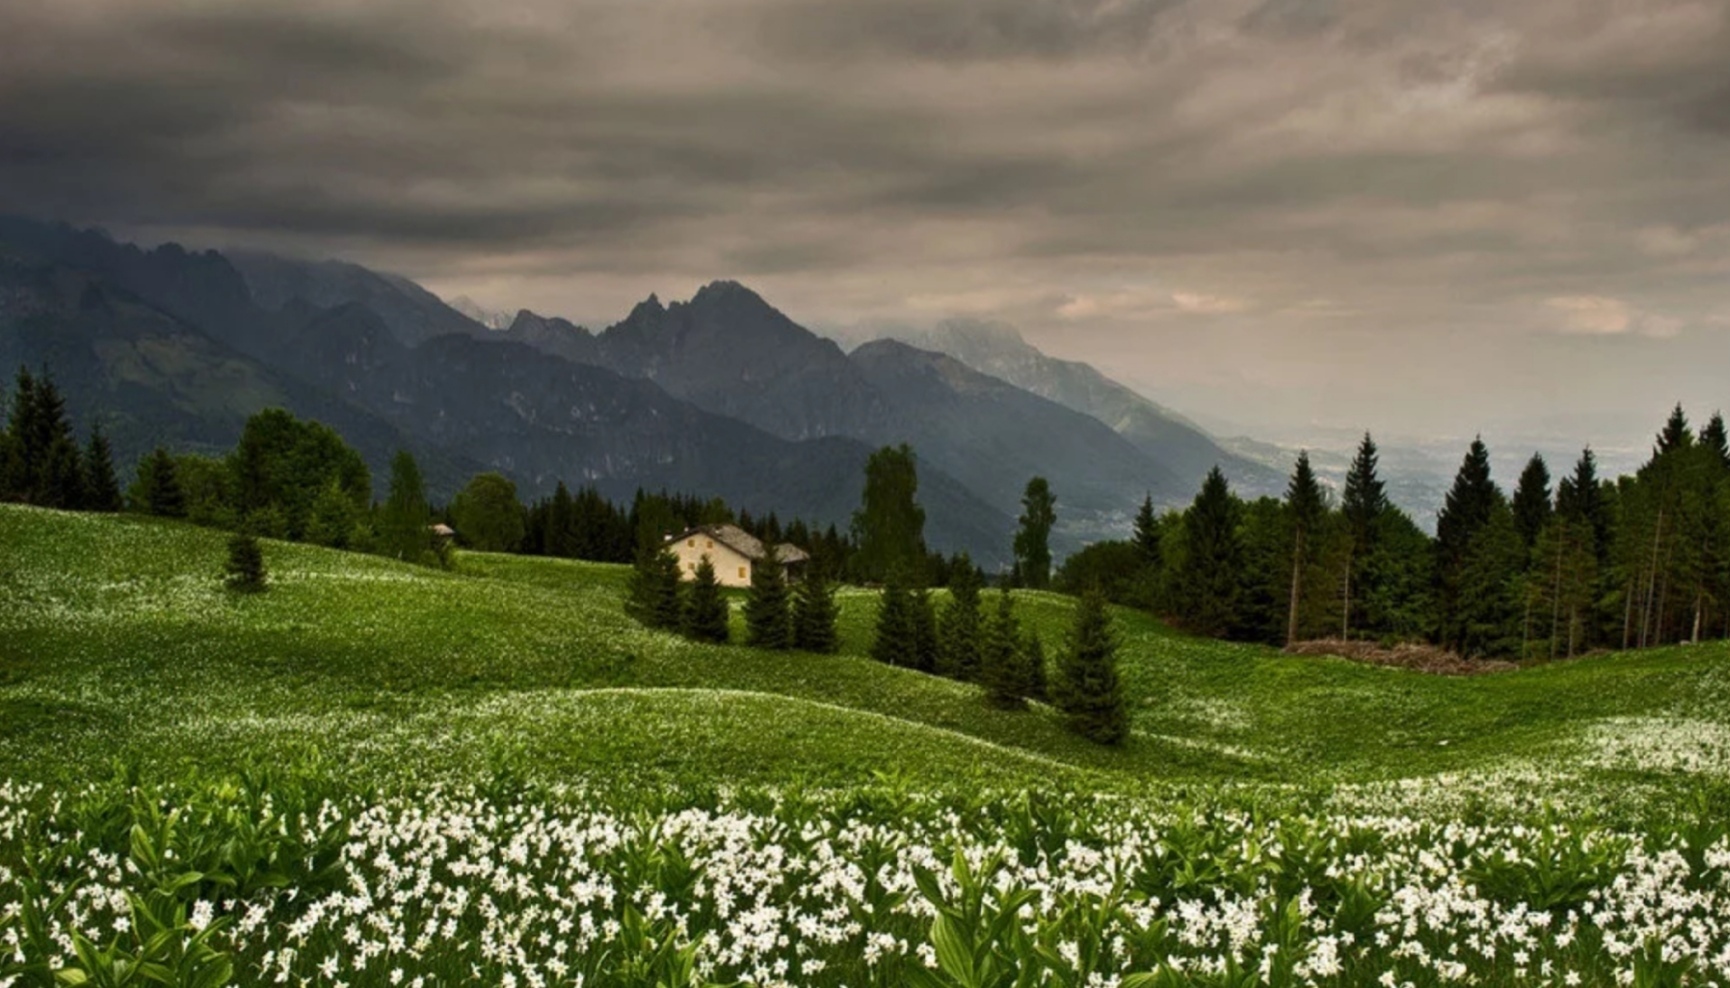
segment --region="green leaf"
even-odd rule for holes
[[[940,969],[967,988],[979,988],[971,948],[951,917],[940,914],[933,922],[932,936]]]
[[[83,985],[89,981],[89,976],[84,970],[77,968],[64,968],[55,973],[55,980],[63,985],[70,986]]]

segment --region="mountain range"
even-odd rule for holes
[[[993,566],[1004,563],[1022,488],[1033,475],[1048,476],[1059,498],[1058,548],[1124,532],[1143,495],[1170,506],[1187,501],[1216,462],[1247,494],[1278,488],[1278,472],[1222,448],[1200,429],[1086,365],[1049,358],[1008,331],[950,323],[922,340],[874,340],[850,351],[800,325],[742,284],[719,280],[670,305],[652,296],[602,332],[524,310],[507,319],[465,302],[469,315],[405,278],[341,261],[307,261],[250,251],[189,251],[171,243],[148,251],[87,229],[0,216],[0,362],[49,367],[77,412],[102,415],[124,463],[158,443],[207,452],[232,445],[247,414],[276,404],[341,430],[380,475],[395,448],[411,448],[421,458],[436,496],[448,496],[473,471],[493,468],[514,478],[525,497],[546,493],[560,480],[622,498],[640,486],[718,495],[739,506],[845,525],[858,500],[864,460],[877,445],[907,442],[917,451],[929,541],[942,550],[966,549]]]

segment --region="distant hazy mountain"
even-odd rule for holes
[[[559,479],[625,497],[638,486],[723,496],[739,507],[845,525],[858,501],[869,444],[840,436],[795,442],[678,399],[651,380],[625,378],[595,363],[563,359],[548,350],[594,358],[595,337],[568,323],[523,314],[505,331],[486,330],[410,283],[343,264],[309,264],[253,255],[244,262],[250,281],[223,255],[168,246],[145,252],[91,232],[0,218],[0,366],[47,366],[60,382],[83,427],[97,414],[110,428],[124,468],[157,442],[178,449],[220,451],[232,447],[248,414],[273,405],[329,423],[359,448],[382,483],[389,457],[400,447],[416,450],[436,497],[447,497],[476,470],[499,469],[517,480],[525,497],[548,492]],[[929,462],[920,479],[931,544],[945,550],[967,549],[989,564],[1001,562],[1008,546],[1011,519]],[[457,332],[426,336],[441,325]]]
[[[836,344],[801,327],[743,285],[724,281],[703,286],[690,301],[664,305],[654,296],[637,305],[625,319],[598,336],[601,363],[621,374],[650,379],[669,392],[716,413],[735,417],[783,438],[798,439],[831,436],[866,437],[891,411]]]
[[[851,358],[891,411],[890,421],[876,431],[882,442],[905,441],[1005,512],[1015,514],[1027,480],[1037,474],[1050,478],[1059,500],[1059,518],[1065,530],[1085,539],[1124,530],[1146,491],[1168,499],[1181,495],[1181,484],[1174,474],[1099,421],[969,367],[950,356],[888,340],[869,343],[854,351]]]
[[[601,367],[565,361],[517,342],[450,335],[410,348],[397,343],[380,319],[364,306],[353,304],[322,312],[284,346],[282,360],[305,379],[362,404],[423,441],[511,475],[531,491],[549,491],[560,478],[571,484],[593,483],[606,494],[622,499],[641,486],[722,496],[734,504],[845,526],[858,503],[868,445],[841,437],[792,442],[674,398],[648,380],[629,380]],[[922,474],[921,499],[931,523],[934,544],[951,551],[965,547],[992,560],[1000,558],[1011,528],[1010,519],[937,470]]]
[[[447,300],[446,304],[456,311],[491,330],[503,330],[509,327],[514,319],[509,312],[488,310],[466,295]]]
[[[1217,463],[1239,493],[1251,496],[1284,491],[1284,473],[1229,450],[1189,420],[1109,378],[1089,364],[1050,357],[1028,343],[1013,329],[1004,325],[954,319],[929,330],[898,330],[893,337],[923,348],[947,354],[973,368],[1100,421],[1125,438],[1173,476],[1172,487],[1156,487],[1156,494],[1174,491],[1179,501],[1187,501],[1199,488],[1204,475]]]
[[[38,258],[26,260],[0,241],[0,367],[47,369],[65,394],[81,435],[97,419],[109,434],[123,475],[146,452],[160,443],[184,451],[222,453],[235,445],[247,416],[264,408],[278,406],[331,425],[363,454],[381,487],[390,458],[397,449],[417,446],[407,435],[372,413],[235,350],[89,270]],[[454,490],[478,465],[438,450],[422,450],[422,466],[432,484],[444,491]]]
[[[485,325],[445,304],[441,299],[404,277],[376,272],[352,263],[328,260],[316,261],[296,260],[262,252],[231,251],[226,255],[242,275],[256,305],[270,312],[301,304],[320,309],[361,302],[376,313],[399,342],[412,346],[439,336],[454,334],[482,337],[490,331]]]
[[[564,319],[543,317],[525,309],[520,311],[500,334],[499,338],[525,344],[577,363],[601,364],[600,346],[594,335],[584,327],[575,325]]]

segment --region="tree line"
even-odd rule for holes
[[[1066,560],[1055,581],[1062,590],[1097,584],[1115,601],[1152,610],[1197,633],[1274,644],[1329,638],[1430,643],[1472,657],[1560,658],[1595,649],[1643,647],[1730,636],[1730,452],[1723,416],[1715,415],[1696,433],[1679,405],[1657,435],[1649,460],[1632,476],[1602,479],[1590,447],[1559,480],[1540,454],[1530,457],[1509,495],[1492,479],[1488,449],[1479,437],[1469,444],[1430,537],[1388,499],[1372,436],[1363,436],[1337,499],[1320,484],[1305,452],[1297,457],[1284,497],[1245,501],[1234,494],[1216,467],[1187,509],[1156,515],[1150,498],[1142,503],[1131,539],[1094,544]]]

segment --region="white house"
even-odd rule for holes
[[[716,572],[717,581],[723,586],[742,587],[750,585],[753,565],[765,557],[766,548],[762,542],[734,524],[700,526],[669,539],[670,548],[679,558],[681,575],[687,580],[693,579],[701,559],[707,555]],[[786,568],[789,582],[797,582],[810,558],[806,551],[789,543],[783,543],[774,547],[776,557]]]

